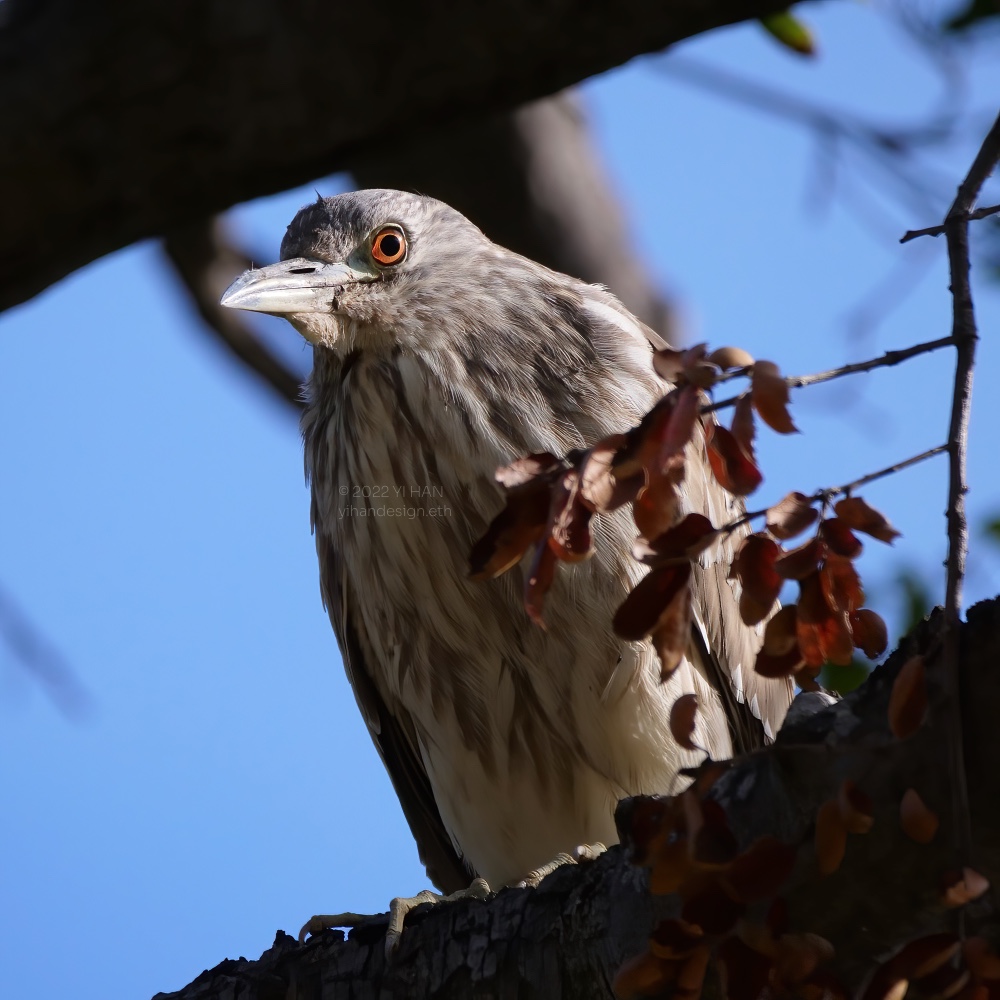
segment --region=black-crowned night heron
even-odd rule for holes
[[[792,694],[788,680],[764,681],[752,671],[761,633],[742,624],[720,550],[708,554],[694,576],[695,631],[686,660],[665,684],[651,644],[619,640],[610,629],[614,612],[645,571],[630,555],[636,531],[626,509],[598,519],[594,558],[561,568],[546,601],[546,630],[531,624],[523,608],[521,569],[486,583],[469,580],[468,553],[505,502],[493,475],[498,467],[531,452],[562,454],[633,426],[668,388],[651,368],[651,346],[663,343],[605,290],[555,272],[493,244],[462,215],[436,199],[377,189],[321,199],[297,213],[282,242],[280,263],[244,273],[225,294],[223,305],[283,315],[315,348],[302,426],[323,595],[357,701],[397,793],[431,881],[448,893],[462,889],[475,874],[496,888],[516,881],[578,845],[616,842],[613,812],[622,796],[678,790],[677,771],[701,758],[676,744],[668,728],[669,709],[680,694],[697,693],[700,707],[695,741],[719,759],[762,739],[779,726]],[[711,478],[704,455],[692,446],[684,486],[685,504],[721,526],[738,514],[738,505]]]

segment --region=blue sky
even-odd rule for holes
[[[291,414],[257,387],[208,340],[152,243],[106,257],[0,319],[0,460],[4,473],[0,526],[0,582],[70,663],[86,692],[84,709],[69,718],[0,645],[0,899],[0,961],[10,995],[134,998],[177,989],[225,957],[258,956],[280,927],[292,932],[316,910],[384,910],[389,898],[427,885],[397,804],[356,710],[320,600],[297,429]],[[681,302],[690,337],[743,346],[792,373],[810,372],[948,334],[950,314],[943,242],[925,240],[899,247],[901,232],[938,221],[979,140],[929,160],[941,194],[925,211],[867,193],[871,176],[849,152],[834,191],[810,132],[692,88],[647,58],[585,85],[599,149],[626,207],[638,247],[658,279]],[[798,438],[762,433],[763,500],[845,481],[944,441],[953,358],[945,351],[908,365],[794,395]],[[722,31],[679,47],[676,54],[741,73],[797,96],[893,123],[917,121],[940,99],[940,77],[873,5],[830,3],[803,11],[818,33],[822,57],[808,62],[782,52],[753,25]],[[864,491],[904,533],[892,551],[872,541],[859,564],[878,610],[896,616],[889,582],[901,564],[918,567],[941,593],[946,468],[939,459]],[[982,339],[970,461],[972,523],[1000,509],[994,438],[1000,402],[985,386],[999,368],[1000,289],[976,277]],[[239,208],[233,224],[246,243],[273,256],[288,220],[313,195],[312,186]],[[969,96],[985,130],[1000,83],[1000,63],[983,48],[968,64]],[[918,271],[920,280],[877,327],[862,332],[851,318],[884,283]],[[1000,592],[1000,565],[982,544],[975,544],[967,590],[969,601]],[[268,330],[305,366],[308,354],[290,327]],[[314,186],[330,194],[344,182],[321,178]]]

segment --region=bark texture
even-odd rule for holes
[[[942,615],[937,614],[909,637],[861,689],[830,709],[785,727],[774,745],[738,762],[713,789],[743,847],[765,832],[800,846],[796,868],[783,893],[789,904],[791,929],[823,935],[837,950],[829,968],[854,991],[881,958],[912,937],[955,927],[955,913],[940,903],[940,878],[954,863],[944,689],[940,677]],[[594,864],[558,870],[536,890],[506,890],[487,903],[462,902],[414,913],[394,962],[386,964],[382,950],[384,920],[375,918],[347,938],[335,931],[301,946],[280,932],[273,947],[257,961],[225,961],[177,993],[158,995],[160,1000],[258,1000],[394,998],[609,998],[613,976],[623,959],[643,950],[654,919],[677,910],[676,898],[649,896],[644,872],[629,865],[625,848],[615,848]],[[962,630],[962,702],[975,849],[974,866],[996,885],[1000,876],[1000,744],[995,735],[1000,689],[1000,599],[973,607]],[[844,863],[834,875],[820,877],[812,847],[814,819],[818,805],[836,794],[844,778],[852,778],[875,802],[875,824],[870,833],[850,836]],[[891,737],[886,720],[892,682],[904,662],[919,650],[927,659],[931,709],[923,726],[904,742]],[[899,830],[899,803],[906,788],[914,788],[943,821],[932,844],[920,847]],[[994,889],[964,910],[968,931],[998,941]],[[632,804],[621,806],[618,820],[627,841]],[[718,997],[718,984],[710,979],[705,998]]]
[[[150,0],[144,3],[81,4],[70,0],[5,0],[0,7],[0,172],[9,193],[0,230],[0,310],[23,301],[79,266],[135,241],[211,215],[239,201],[281,190],[344,167],[349,157],[369,154],[386,161],[436,128],[506,110],[704,30],[781,9],[785,0],[574,0],[497,0],[493,3],[355,4],[310,0]]]

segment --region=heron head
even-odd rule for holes
[[[413,331],[433,329],[455,301],[456,285],[477,283],[475,262],[489,256],[492,245],[472,223],[443,203],[430,198],[391,190],[366,190],[320,199],[299,211],[284,234],[278,263],[244,272],[223,294],[222,305],[283,316],[311,343],[336,350],[354,347],[348,340],[397,342]]]

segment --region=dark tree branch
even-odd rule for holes
[[[211,333],[247,368],[253,372],[283,400],[299,409],[302,405],[301,385],[303,378],[273,353],[236,310],[223,308],[219,303],[222,294],[239,273],[251,266],[251,261],[228,242],[222,223],[216,218],[169,230],[163,242],[163,248]]]
[[[856,988],[878,959],[910,937],[946,928],[951,914],[939,903],[939,877],[951,864],[948,809],[950,774],[940,761],[946,726],[935,710],[915,736],[899,742],[887,731],[887,706],[892,683],[901,665],[915,653],[940,649],[941,613],[910,636],[862,688],[826,711],[784,727],[774,745],[740,761],[717,784],[712,793],[724,807],[742,847],[766,832],[800,848],[797,866],[783,893],[789,905],[792,930],[821,934],[836,946],[832,969],[850,988]],[[292,996],[371,998],[454,998],[522,996],[610,998],[610,984],[623,958],[644,950],[653,921],[677,909],[676,897],[649,897],[642,872],[628,865],[622,848],[614,848],[594,864],[560,869],[536,890],[505,890],[488,903],[464,902],[414,912],[392,964],[386,964],[383,946],[385,918],[375,918],[344,940],[341,932],[328,932],[302,946],[283,934],[258,962],[227,960],[166,1000],[212,1000],[237,996],[247,1000]],[[1000,877],[1000,801],[994,792],[1000,767],[1000,741],[995,740],[995,705],[1000,703],[1000,601],[974,607],[960,632],[973,830],[980,847],[979,868],[996,886]],[[851,836],[844,862],[836,873],[824,878],[817,873],[812,846],[813,824],[818,805],[837,794],[843,779],[852,778],[875,802],[875,824],[870,834]],[[901,796],[911,786],[943,820],[933,843],[921,847],[902,836],[898,819]],[[969,909],[975,929],[995,941],[999,932],[989,901]],[[933,670],[928,672],[932,707],[946,699]],[[628,802],[619,809],[619,825],[627,841],[631,809]],[[718,1000],[717,986],[706,989],[706,1000]]]
[[[145,3],[93,6],[68,0],[6,0],[0,40],[0,174],[16,196],[6,200],[0,238],[0,310],[24,300],[81,265],[139,239],[206,218],[233,204],[326,175],[362,153],[389,157],[438,127],[515,107],[643,54],[714,27],[776,11],[786,0],[623,0],[611,6],[601,0],[502,0],[487,4],[334,4],[297,0],[149,0]]]
[[[899,243],[905,243],[923,236],[939,236],[947,231],[947,223],[921,229],[908,231],[900,238]],[[995,205],[970,211],[964,218],[968,221],[976,221],[1000,213],[1000,205]]]
[[[1000,160],[1000,119],[999,115],[982,145],[949,211],[944,223],[949,259],[953,305],[952,335],[957,351],[953,398],[948,440],[950,461],[947,514],[948,544],[945,614],[949,626],[945,634],[945,667],[951,699],[950,705],[952,766],[955,777],[953,792],[957,828],[956,843],[960,864],[972,863],[973,842],[963,754],[959,667],[960,663],[958,634],[968,539],[965,498],[967,493],[966,459],[977,334],[970,280],[969,217],[984,183]]]

